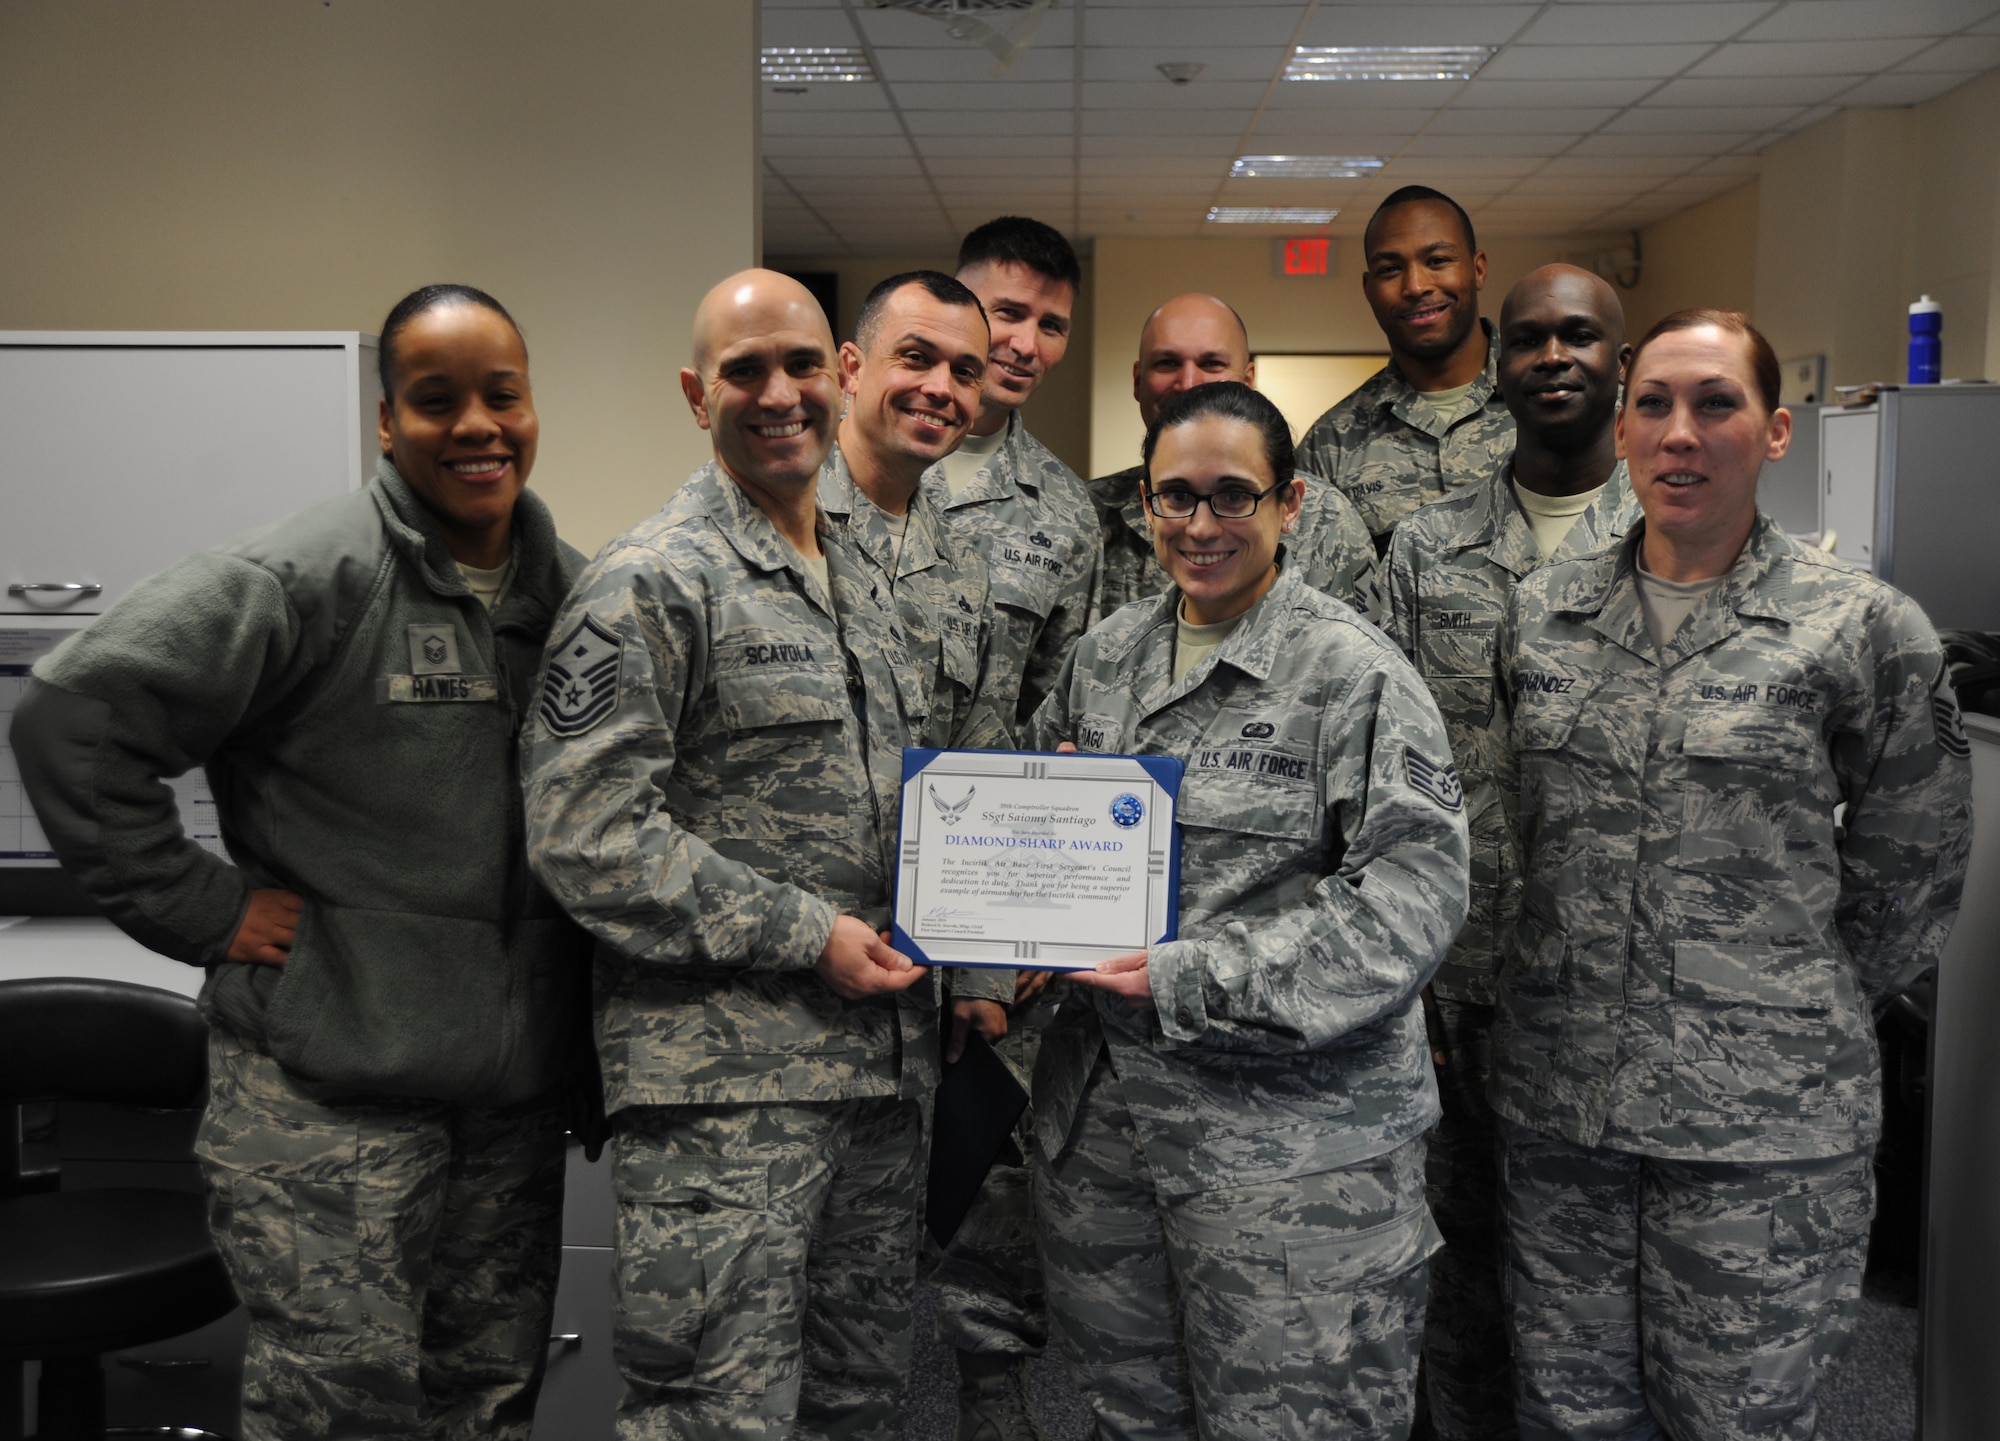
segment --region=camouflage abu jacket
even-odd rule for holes
[[[1089,751],[1174,755],[1188,766],[1177,806],[1183,830],[1179,938],[1150,950],[1153,1005],[1140,1011],[1117,998],[1072,987],[1045,1033],[1035,1078],[1037,1140],[1047,1156],[1061,1150],[1100,1047],[1107,1046],[1157,1186],[1170,1195],[1314,1174],[1386,1152],[1428,1128],[1440,1113],[1417,998],[1465,916],[1467,845],[1461,794],[1449,765],[1443,725],[1418,676],[1370,624],[1286,574],[1216,652],[1177,683],[1171,679],[1177,591],[1126,609],[1087,635],[1028,730],[1027,745],[1050,750],[1066,739]]]
[[[1762,515],[1742,556],[1660,655],[1645,629],[1632,568],[1643,525],[1612,551],[1538,571],[1520,584],[1499,640],[1500,702],[1510,710],[1527,881],[1515,949],[1501,971],[1493,1101],[1500,1114],[1575,1142],[1670,1158],[1765,1162],[1852,1153],[1879,1135],[1881,1080],[1870,1012],[1936,961],[1957,911],[1970,841],[1969,750],[1935,636],[1915,604],[1886,584],[1794,543]]]
[[[1380,550],[1386,549],[1388,534],[1411,510],[1449,490],[1486,479],[1513,452],[1514,423],[1496,386],[1497,345],[1491,323],[1481,320],[1488,342],[1487,364],[1451,420],[1441,420],[1392,362],[1319,418],[1298,446],[1297,468],[1328,479],[1356,505]]]
[[[1376,553],[1368,532],[1353,504],[1325,481],[1300,473],[1306,484],[1300,517],[1294,534],[1285,541],[1288,560],[1305,583],[1353,606],[1362,616],[1379,621],[1380,602]],[[1158,560],[1147,530],[1141,488],[1145,468],[1138,466],[1086,482],[1098,512],[1103,554],[1100,614],[1106,616],[1132,601],[1161,593],[1173,584]]]
[[[837,444],[830,452],[819,479],[819,502],[832,527],[843,531],[881,597],[891,597],[900,623],[900,638],[925,684],[924,723],[913,729],[912,745],[981,749],[1012,747],[1012,716],[999,717],[985,695],[992,658],[993,619],[986,565],[971,543],[944,523],[929,494],[920,488],[912,497],[901,542],[889,529],[885,514],[858,491]]]
[[[1026,720],[1047,692],[1073,645],[1097,616],[1100,555],[1095,513],[1085,488],[1073,472],[1027,432],[1017,411],[1009,416],[1006,441],[970,485],[953,500],[939,465],[926,472],[922,485],[951,527],[974,543],[986,561],[995,610],[992,702],[1010,726]]]
[[[840,912],[886,927],[903,746],[921,722],[925,684],[893,633],[894,611],[872,596],[863,561],[821,520],[832,596],[744,492],[713,463],[696,472],[665,508],[608,545],[584,572],[550,635],[540,704],[523,735],[529,859],[546,886],[596,937],[596,1026],[609,1108],[927,1094],[937,1077],[935,981],[922,982],[898,998],[844,1001],[811,971]]]
[[[1497,957],[1504,954],[1519,902],[1519,862],[1498,787],[1507,741],[1504,725],[1495,723],[1493,641],[1517,581],[1543,565],[1591,554],[1621,538],[1640,517],[1623,462],[1546,563],[1516,496],[1511,458],[1485,484],[1463,487],[1418,509],[1396,528],[1388,557],[1384,630],[1423,674],[1444,718],[1465,795],[1472,848],[1470,916],[1432,985],[1437,994],[1467,1003],[1493,1005]]]

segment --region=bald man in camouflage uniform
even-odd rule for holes
[[[1496,386],[1493,330],[1479,317],[1478,294],[1485,282],[1486,262],[1465,212],[1445,195],[1414,185],[1392,193],[1375,212],[1365,236],[1364,293],[1389,345],[1391,360],[1381,371],[1317,420],[1298,446],[1298,469],[1327,479],[1355,504],[1382,554],[1396,524],[1417,507],[1459,486],[1476,484],[1490,477],[1513,448],[1513,420]]]
[[[1073,986],[1046,1034],[1036,1075],[1035,1176],[1056,1341],[1092,1406],[1102,1439],[1320,1436],[1397,1439],[1407,1434],[1425,1291],[1425,1259],[1439,1242],[1423,1198],[1423,1134],[1438,1116],[1417,997],[1465,916],[1467,839],[1442,722],[1420,679],[1370,624],[1284,572],[1209,660],[1173,680],[1177,591],[1127,608],[1088,635],[1026,735],[1030,747],[1176,756],[1188,765],[1176,812],[1183,827],[1179,936],[1146,952],[1146,990],[1134,1000]]]
[[[898,637],[894,607],[814,501],[839,399],[831,334],[812,297],[786,277],[752,270],[722,283],[702,303],[683,389],[717,451],[658,514],[609,544],[585,571],[552,633],[542,703],[524,738],[530,858],[550,889],[597,938],[596,1028],[611,1118],[616,1240],[614,1353],[627,1387],[617,1431],[624,1438],[706,1438],[757,1434],[897,1438],[909,1356],[922,1140],[919,1105],[938,1080],[935,980],[884,944],[904,745],[925,708],[925,683]]]
[[[1151,314],[1142,329],[1138,359],[1134,365],[1134,393],[1144,425],[1150,429],[1164,401],[1195,385],[1231,380],[1255,384],[1255,363],[1241,316],[1217,297],[1192,292],[1169,299]],[[1285,564],[1311,586],[1348,603],[1373,620],[1380,607],[1374,546],[1357,510],[1339,491],[1313,475],[1299,474],[1306,487],[1300,515],[1286,543]],[[1127,603],[1165,591],[1172,583],[1155,555],[1142,495],[1144,466],[1135,466],[1087,482],[1099,514],[1103,551],[1100,611],[1107,616]]]
[[[1518,857],[1497,785],[1507,766],[1505,728],[1495,724],[1493,642],[1519,578],[1549,563],[1593,553],[1623,536],[1638,519],[1638,506],[1615,451],[1614,422],[1626,346],[1622,307],[1606,282],[1576,267],[1551,265],[1524,278],[1505,299],[1499,325],[1499,386],[1518,425],[1516,451],[1485,483],[1460,488],[1412,513],[1396,528],[1388,558],[1386,631],[1425,677],[1443,715],[1466,794],[1472,843],[1471,915],[1430,987],[1439,1028],[1442,1119],[1431,1137],[1427,1161],[1429,1199],[1447,1244],[1433,1261],[1424,1346],[1425,1396],[1431,1428],[1443,1441],[1501,1441],[1514,1436],[1512,1375],[1502,1300],[1496,1122],[1487,1099],[1496,967],[1512,932],[1519,891]]]
[[[1493,1099],[1505,1127],[1509,1267],[1522,1435],[1534,1437],[1808,1438],[1815,1432],[1816,1390],[1853,1331],[1872,1204],[1871,1152],[1881,1130],[1882,1082],[1872,1014],[1937,960],[1959,905],[1969,843],[1969,752],[1936,639],[1917,606],[1884,583],[1800,545],[1760,514],[1741,555],[1662,648],[1649,635],[1633,573],[1645,527],[1601,555],[1545,568],[1522,581],[1498,642],[1501,691],[1519,764],[1526,888],[1514,953],[1501,974]]]

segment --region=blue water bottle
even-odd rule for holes
[[[1908,384],[1937,384],[1941,378],[1941,340],[1942,318],[1941,306],[1926,294],[1909,306],[1909,332],[1907,370]]]

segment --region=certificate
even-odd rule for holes
[[[1177,913],[1179,843],[1173,808],[1183,767],[1173,758],[905,748],[893,944],[920,964],[1063,970],[1089,969],[1105,959],[1174,938]]]

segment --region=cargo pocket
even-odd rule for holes
[[[1354,1393],[1413,1373],[1416,1359],[1410,1346],[1415,1323],[1423,1316],[1426,1283],[1425,1260],[1444,1243],[1427,1208],[1420,1208],[1374,1227],[1307,1242],[1285,1244],[1286,1282],[1292,1313],[1287,1341],[1288,1361],[1309,1366],[1335,1394]]]
[[[842,730],[855,716],[843,673],[833,668],[724,672],[715,678],[717,718],[729,731],[723,769],[744,779],[747,791],[713,813],[720,837],[783,844],[800,837],[844,837],[851,834],[849,815],[854,796],[866,793],[853,769]]]
[[[1674,947],[1674,1105],[1677,1110],[1751,1116],[1794,1116],[1812,1113],[1822,1105],[1827,1070],[1839,1041],[1833,1015],[1844,1003],[1841,973],[1834,958],[1808,948],[1681,942]]]
[[[1686,768],[1677,864],[1681,869],[1787,881],[1784,863],[1800,803],[1816,794],[1815,780],[1828,765],[1819,733],[1806,716],[1710,702],[1694,704],[1688,714],[1682,749]],[[1830,800],[1811,840],[1824,850],[1832,845],[1832,806]]]
[[[768,1253],[768,1167],[710,1157],[672,1155],[636,1144],[619,1157],[614,1174],[617,1238],[614,1297],[621,1368],[641,1384],[710,1395],[756,1398],[765,1389],[770,1362],[772,1293]]]
[[[1866,1158],[1851,1158],[1843,1167],[1839,1183],[1805,1195],[1780,1197],[1773,1205],[1770,1218],[1769,1278],[1758,1303],[1758,1345],[1750,1360],[1751,1387],[1746,1410],[1768,1408],[1781,1415],[1795,1410],[1801,1395],[1809,1393],[1844,1348],[1860,1304],[1862,1275],[1873,1208],[1873,1169]]]

